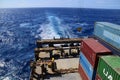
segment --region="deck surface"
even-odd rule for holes
[[[54,61],[57,63],[57,69],[67,69],[74,68],[78,68],[79,60],[79,58],[67,58],[63,59],[59,59]]]
[[[66,59],[62,58],[64,59],[56,59],[55,61],[57,64],[57,70],[64,69],[78,68],[79,60],[79,58],[64,58]],[[63,74],[55,76],[48,76],[50,75],[46,76],[46,79],[44,80],[82,80],[81,77],[78,72],[74,72],[76,73],[71,73]],[[38,64],[38,67],[37,65],[35,71],[37,74],[41,74],[41,68]],[[38,80],[34,78],[33,78],[33,80]],[[49,71],[49,69],[48,68],[48,71],[51,72],[53,71]],[[36,76],[38,75],[33,75]],[[51,70],[52,69],[50,69],[50,70]]]
[[[56,77],[52,77],[49,79],[44,79],[47,80],[82,80],[81,75],[80,77],[79,73],[68,73],[70,74],[66,74]]]

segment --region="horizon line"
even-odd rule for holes
[[[114,8],[89,8],[85,7],[87,8],[83,7],[4,7],[0,8],[1,9],[22,9],[26,8],[24,9],[29,8],[68,8],[81,9],[101,9],[114,10],[120,10],[120,9],[116,8],[118,9]]]

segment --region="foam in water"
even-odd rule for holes
[[[7,77],[2,80],[11,80],[11,78]]]
[[[22,23],[21,22],[20,27],[29,27],[30,25],[30,23]]]
[[[66,26],[62,24],[61,23],[62,20],[59,18],[55,16],[48,15],[47,18],[49,22],[48,24],[42,24],[40,28],[38,29],[37,33],[42,32],[40,34],[36,36],[36,38],[41,37],[43,39],[53,39],[55,36],[55,38],[59,38],[64,37],[65,38],[73,36],[70,31],[68,27],[67,28],[67,24]]]
[[[5,62],[1,61],[0,62],[0,67],[4,67],[5,66]]]

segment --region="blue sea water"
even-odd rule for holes
[[[85,36],[89,36],[93,34],[94,27],[94,23],[97,21],[104,21],[120,24],[120,10],[112,10],[92,9],[83,9],[75,8],[77,9],[71,8],[20,8],[18,9],[0,9],[0,80],[28,80],[29,78],[30,72],[29,63],[31,59],[34,59],[34,49],[36,46],[35,41],[38,39],[51,39],[54,37],[58,38],[63,37],[77,38]],[[82,31],[80,32],[77,31],[78,26],[82,28]]]

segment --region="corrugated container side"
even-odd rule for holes
[[[94,35],[102,39],[113,46],[120,50],[120,25],[116,25],[111,23],[100,22],[96,22],[95,25],[94,31]]]
[[[96,71],[95,68],[94,70],[92,66],[86,58],[82,52],[80,54],[80,60],[79,60],[82,67],[85,72],[89,78],[89,80],[94,80],[95,78]]]
[[[106,47],[111,50],[112,54],[119,55],[120,57],[120,50],[119,50],[116,48],[112,46],[106,42],[102,39],[98,37],[95,37],[98,41]]]
[[[98,75],[100,74],[96,74],[96,76],[95,80],[102,80],[100,76]]]
[[[88,76],[87,75],[84,71],[80,63],[79,66],[78,71],[80,75],[82,78],[82,80],[89,80]]]
[[[105,47],[97,41],[95,39],[89,38],[91,39],[83,39],[81,45],[81,50],[86,57],[93,67],[94,68],[96,68],[98,63],[98,56],[101,55],[105,55],[112,54],[110,50]]]
[[[97,55],[91,53],[94,53],[86,44],[82,42],[81,50],[86,57],[93,67],[94,67],[95,63],[94,61],[96,56]]]
[[[102,56],[99,60],[99,62],[97,72],[102,79],[103,80],[120,80],[120,57],[113,56],[112,58],[111,56],[111,60],[106,60],[105,58],[109,58],[110,59],[110,56],[104,56],[103,58]],[[119,60],[116,59],[118,58]]]

